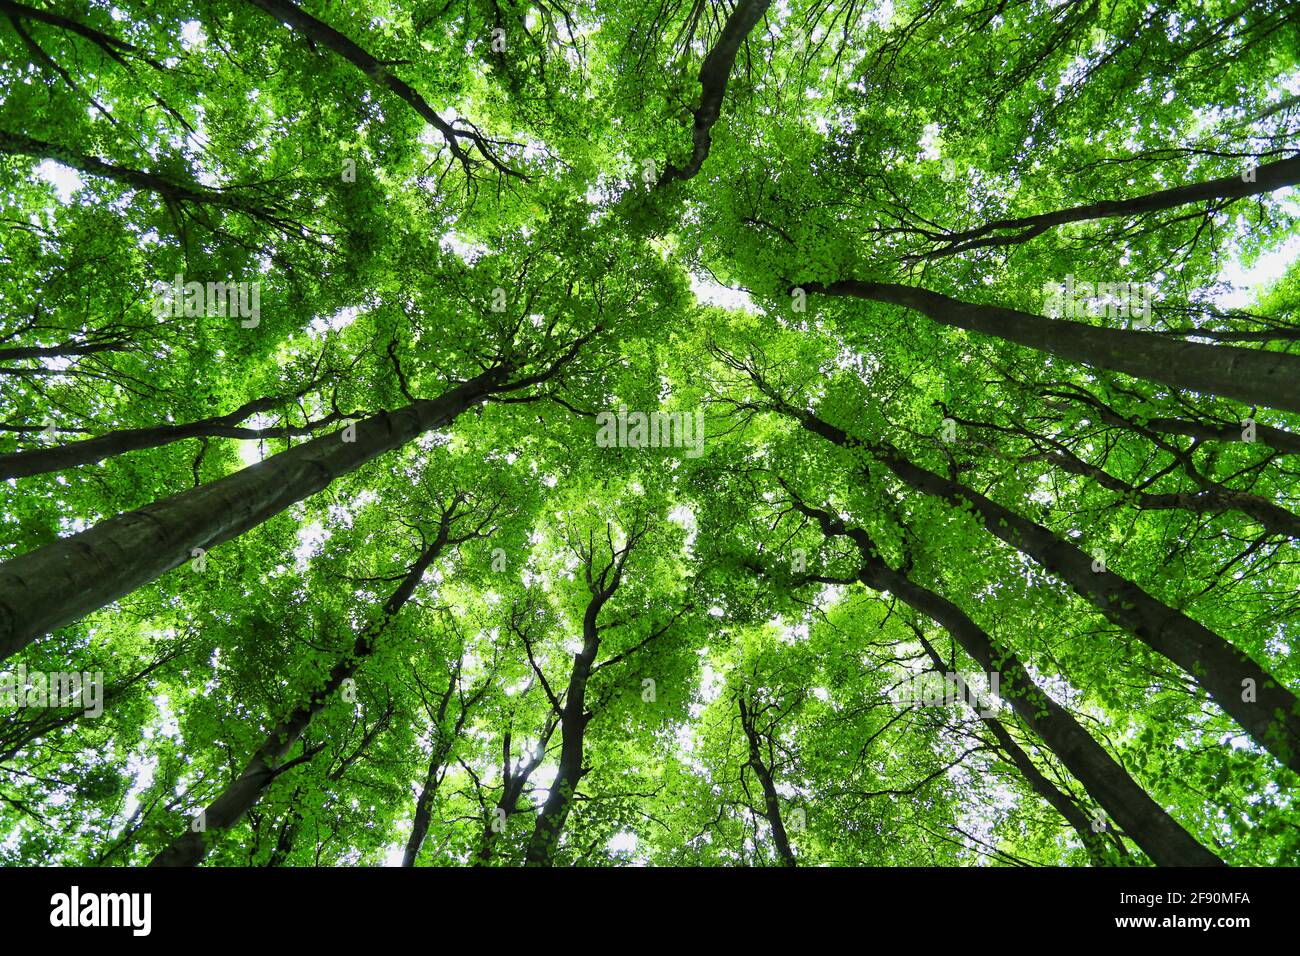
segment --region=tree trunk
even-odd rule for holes
[[[1239,199],[1277,190],[1300,182],[1300,156],[1256,166],[1254,179],[1246,182],[1240,174],[1163,190],[1123,200],[1108,200],[1037,215],[991,221],[979,227],[937,237],[947,245],[939,249],[914,257],[918,259],[934,259],[977,248],[1016,245],[1027,241],[1058,225],[1116,217],[1130,217],[1205,201]],[[1022,230],[1014,235],[990,235],[1002,230]]]
[[[445,753],[436,749],[431,758],[425,780],[418,798],[413,819],[412,829],[403,856],[402,867],[413,867],[428,831],[431,821],[433,800],[436,796],[441,780],[440,772],[445,758]]]
[[[1147,420],[1146,427],[1153,431],[1169,434],[1178,434],[1200,439],[1230,442],[1244,442],[1243,426],[1201,422],[1185,419],[1165,417],[1157,417]],[[1300,454],[1300,436],[1286,430],[1263,424],[1256,424],[1256,441],[1282,454]]]
[[[999,673],[1000,695],[1007,700],[1026,725],[1040,737],[1106,812],[1158,866],[1197,866],[1222,865],[1222,860],[1198,842],[1142,789],[1132,778],[1057,702],[1041,692],[1033,683],[1027,671],[1015,655],[994,646],[991,638],[957,607],[939,595],[916,584],[878,563],[864,578],[864,583],[876,590],[888,591],[944,626],[971,656],[989,673]]]
[[[473,866],[486,866],[490,863],[498,831],[495,826],[500,823],[502,833],[510,816],[519,811],[519,802],[532,774],[541,761],[557,723],[553,714],[544,726],[535,751],[531,756],[522,756],[512,770],[511,745],[511,731],[507,729],[503,740],[502,793],[495,806],[493,816],[485,825]]]
[[[1161,443],[1160,435],[1181,435],[1208,441],[1236,442],[1245,443],[1247,430],[1244,421],[1228,424],[1173,417],[1153,417],[1144,419],[1144,423],[1139,426],[1132,416],[1125,416],[1084,389],[1072,390],[1048,387],[1040,389],[1040,395],[1054,403],[1064,400],[1080,404],[1096,411],[1103,422],[1140,434],[1161,447],[1169,448]],[[1300,454],[1300,435],[1275,427],[1255,422],[1253,440],[1282,455]]]
[[[375,57],[347,36],[309,13],[290,0],[246,0],[251,4],[300,34],[315,48],[317,44],[330,50],[357,68],[372,82],[387,89],[404,101],[419,115],[438,130],[454,157],[465,166],[467,173],[474,161],[461,144],[460,140],[468,140],[489,163],[503,176],[525,179],[522,174],[506,165],[498,156],[491,142],[469,123],[469,128],[459,127],[445,120],[417,91],[391,71],[388,64]]]
[[[116,430],[100,436],[55,447],[0,454],[0,480],[29,477],[34,475],[72,469],[129,452],[159,447],[186,439],[224,437],[248,440],[308,433],[343,419],[343,415],[334,413],[319,421],[303,427],[255,429],[237,427],[239,423],[256,413],[274,408],[282,403],[282,399],[274,397],[251,401],[225,416],[215,416],[191,423]]]
[[[341,433],[324,435],[218,480],[106,520],[81,533],[61,539],[0,564],[0,661],[18,652],[43,633],[65,625],[145,585],[191,558],[196,549],[208,550],[239,535],[328,486],[335,479],[430,430],[446,426],[501,385],[507,369],[499,366],[447,391],[437,399],[417,401],[395,412],[382,412],[355,425],[355,441],[345,442]]]
[[[1180,341],[1146,332],[1107,328],[1061,319],[1054,319],[1003,307],[968,303],[928,290],[901,285],[843,280],[826,285],[812,284],[803,287],[806,293],[858,298],[905,307],[918,311],[941,324],[996,337],[1094,368],[1115,371],[1176,388],[1212,393],[1261,407],[1300,412],[1300,356],[1274,351]]]
[[[379,621],[365,628],[356,638],[352,653],[335,664],[324,685],[270,731],[238,777],[204,810],[202,831],[189,830],[157,854],[149,866],[196,866],[204,859],[218,836],[234,827],[287,767],[280,764],[308,727],[313,717],[329,703],[343,683],[375,649],[377,641],[412,595],[429,567],[448,543],[451,512],[446,512],[438,535],[404,577],[400,585],[385,603]]]
[[[130,188],[154,193],[169,201],[201,204],[230,209],[263,219],[271,219],[271,212],[235,193],[194,184],[178,183],[156,174],[124,167],[93,156],[78,153],[71,148],[0,130],[0,153],[52,160],[85,174],[110,179]]]
[[[829,513],[796,501],[797,508],[820,523],[824,534],[849,537],[855,542],[864,563],[858,579],[870,589],[895,595],[906,604],[940,624],[988,674],[999,674],[999,696],[1008,702],[1026,725],[1048,746],[1110,816],[1158,866],[1197,866],[1222,865],[1217,856],[1198,843],[1141,788],[1132,778],[1058,703],[1038,689],[1017,656],[995,645],[990,637],[953,602],[918,584],[880,559],[875,545],[862,529],[846,527]]]
[[[281,825],[276,844],[265,865],[268,868],[284,866],[292,851],[302,820],[302,813],[297,809],[298,802],[302,797],[302,792],[300,787],[294,793],[290,801],[290,807]]]
[[[495,828],[497,821],[501,822],[503,829],[510,816],[518,811],[518,803],[531,771],[531,766],[527,772],[518,776],[507,777],[503,782],[503,792],[494,809],[494,816],[485,824],[474,863],[475,867],[486,866],[490,864],[496,839],[499,831]]]
[[[596,621],[604,600],[592,600],[584,616],[584,645],[575,657],[560,717],[561,753],[558,772],[538,817],[525,854],[525,866],[551,866],[578,785],[583,774],[584,740],[585,730],[591,716],[585,710],[586,685],[601,643]]]
[[[975,707],[976,715],[992,734],[1012,765],[1022,776],[1033,790],[1055,809],[1076,833],[1094,865],[1106,865],[1106,842],[1093,828],[1090,819],[1072,798],[1052,783],[1038,768],[1027,753],[1015,741],[997,717]],[[923,649],[939,672],[945,672],[944,660],[918,630],[914,629]]]
[[[1181,668],[1260,745],[1286,766],[1300,773],[1300,701],[1257,663],[1209,628],[1151,596],[1136,584],[1107,569],[1093,571],[1094,557],[1050,529],[1024,518],[958,482],[916,466],[891,446],[858,440],[808,412],[783,405],[783,410],[800,420],[805,428],[842,447],[864,446],[904,483],[914,490],[959,506],[966,502],[990,532],[1061,578],[1112,622],[1132,632],[1149,647]],[[1256,700],[1243,701],[1243,688],[1253,689]]]
[[[1041,459],[1066,472],[1095,481],[1100,487],[1123,496],[1124,504],[1142,510],[1159,511],[1180,510],[1199,515],[1214,515],[1236,512],[1251,518],[1272,535],[1300,540],[1300,517],[1266,497],[1255,493],[1231,488],[1199,472],[1193,465],[1190,454],[1180,456],[1178,448],[1161,441],[1158,447],[1179,457],[1182,469],[1198,487],[1196,491],[1148,492],[1140,477],[1132,484],[1083,459],[1061,440],[1040,434],[1024,426],[1002,426],[951,416],[953,421],[974,428],[1006,432],[1024,439],[1034,447],[1035,455],[1024,457],[1005,454],[992,444],[982,446],[1001,459],[1015,463]]]
[[[691,179],[698,174],[711,149],[711,131],[720,114],[730,76],[740,48],[769,8],[771,0],[739,0],[726,20],[714,46],[708,53],[701,65],[699,81],[702,91],[699,108],[693,110],[692,149],[690,160],[681,169],[670,163],[666,164],[663,174],[656,185],[661,188],[674,181]]]
[[[458,716],[453,734],[444,737],[443,724],[451,698],[459,684],[462,667],[458,664],[453,670],[446,690],[434,715],[435,739],[426,776],[417,800],[411,831],[403,858],[402,867],[414,867],[431,822],[433,801],[436,797],[444,774],[440,773],[446,764],[455,740],[459,738],[468,715],[463,706]]]
[[[44,358],[57,358],[78,355],[88,355],[106,352],[124,351],[127,347],[125,342],[119,341],[92,343],[67,343],[57,346],[43,347],[37,346],[0,349],[0,361],[13,361]]]
[[[759,736],[753,725],[753,719],[748,712],[743,699],[739,701],[742,724],[748,742],[749,766],[758,778],[764,795],[764,815],[771,829],[774,843],[783,866],[794,867],[797,863],[781,816],[779,799],[771,773],[762,759]]]
[[[1043,455],[1045,460],[1064,471],[1093,480],[1102,487],[1125,496],[1126,502],[1141,510],[1180,510],[1199,515],[1216,515],[1234,511],[1250,518],[1259,524],[1270,534],[1300,540],[1300,517],[1263,496],[1226,487],[1212,480],[1204,480],[1200,491],[1154,493],[1143,491],[1082,459],[1057,443],[1057,447]]]

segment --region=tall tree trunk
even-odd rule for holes
[[[96,354],[106,352],[126,351],[127,345],[125,341],[114,340],[105,342],[65,343],[61,345],[45,347],[38,346],[5,348],[0,350],[0,361],[14,361],[30,359],[67,357],[67,356]]]
[[[446,749],[436,749],[430,759],[426,776],[417,801],[413,819],[412,828],[403,856],[402,867],[413,867],[428,832],[432,817],[432,806],[440,785],[442,777],[441,773],[446,757]]]
[[[477,867],[490,865],[494,846],[499,832],[497,828],[498,820],[503,829],[510,816],[518,811],[518,803],[528,779],[528,773],[515,776],[508,776],[503,782],[503,791],[494,809],[493,817],[489,819],[485,825],[473,865]]]
[[[110,179],[132,189],[152,192],[171,202],[186,202],[230,209],[267,221],[275,218],[272,211],[260,206],[235,192],[215,189],[192,183],[179,183],[157,174],[129,168],[90,155],[78,153],[71,148],[0,130],[0,153],[52,160],[85,174]]]
[[[502,792],[495,806],[493,816],[486,822],[473,866],[486,866],[490,863],[497,834],[503,832],[509,817],[519,811],[519,802],[532,774],[540,763],[558,722],[553,714],[544,726],[536,748],[531,756],[522,756],[512,769],[511,746],[511,732],[508,728],[503,739]]]
[[[295,805],[301,796],[301,791],[295,791],[294,798],[290,801],[294,806],[288,811],[280,829],[275,846],[265,865],[267,867],[281,867],[285,865],[293,848],[302,820],[302,815]]]
[[[210,549],[266,521],[289,506],[326,488],[333,480],[428,431],[451,424],[459,414],[502,386],[508,369],[501,365],[451,389],[435,400],[419,400],[395,412],[382,412],[355,425],[355,441],[344,441],[341,432],[321,436],[226,477],[104,521],[83,532],[59,540],[0,564],[0,661],[21,650],[40,635],[98,609],[148,583],[193,557],[195,549]]]
[[[274,848],[265,865],[271,867],[283,866],[291,853],[303,820],[300,802],[304,795],[303,785],[299,783],[289,801],[290,809],[283,822]],[[325,777],[329,783],[336,783],[342,779],[352,764],[360,758],[378,735],[388,725],[394,712],[394,706],[390,699],[389,705],[371,729],[364,734],[359,746],[351,755],[341,760],[338,765]]]
[[[648,518],[646,524],[631,530],[622,548],[615,550],[611,541],[611,561],[596,575],[594,568],[595,558],[594,549],[585,553],[585,575],[591,598],[584,613],[582,628],[583,646],[575,656],[568,685],[562,703],[555,698],[534,661],[533,666],[559,719],[561,735],[561,754],[556,777],[536,821],[525,851],[525,866],[552,866],[564,826],[573,803],[577,787],[585,772],[583,765],[585,730],[593,715],[586,707],[587,683],[594,669],[601,642],[600,612],[621,585],[627,562],[648,531]],[[605,661],[601,666],[616,662],[630,651]],[[527,655],[532,663],[532,653],[530,648]],[[527,642],[526,635],[520,631],[520,636]]]
[[[999,674],[999,695],[1008,702],[1024,722],[1061,760],[1098,803],[1158,866],[1197,866],[1220,865],[1222,861],[1188,834],[1060,705],[1037,688],[1023,664],[1010,651],[996,646],[990,636],[952,602],[915,582],[880,559],[875,545],[862,529],[846,526],[830,513],[795,499],[795,508],[817,521],[826,535],[849,537],[856,545],[863,563],[858,580],[873,590],[890,593],[944,627],[964,649],[989,674]]]
[[[449,677],[447,689],[440,699],[438,709],[432,714],[434,730],[433,746],[425,778],[416,804],[411,831],[403,856],[402,867],[413,867],[426,837],[431,822],[433,802],[440,786],[445,766],[454,742],[462,730],[467,714],[463,706],[459,714],[454,731],[450,736],[444,736],[444,723],[451,698],[459,684],[462,669],[459,661]]]
[[[591,715],[585,711],[586,687],[600,644],[597,618],[603,602],[592,600],[584,616],[584,641],[582,649],[575,657],[560,717],[561,751],[558,772],[539,813],[525,853],[525,866],[551,866],[578,785],[583,775],[584,735]]]
[[[1060,386],[1039,388],[1038,393],[1054,405],[1062,400],[1085,405],[1097,412],[1103,422],[1134,432],[1173,453],[1172,448],[1163,443],[1162,435],[1181,435],[1203,440],[1247,443],[1248,430],[1244,421],[1228,424],[1173,417],[1144,417],[1141,424],[1132,416],[1126,416],[1081,387],[1075,385],[1068,389]],[[1253,440],[1282,455],[1300,454],[1300,435],[1275,427],[1255,422]]]
[[[1082,459],[1058,442],[1052,442],[1053,450],[1042,454],[1045,460],[1064,471],[1093,480],[1103,488],[1124,495],[1126,504],[1139,509],[1155,511],[1180,510],[1199,515],[1217,515],[1235,511],[1250,518],[1270,534],[1300,540],[1300,517],[1266,497],[1250,492],[1230,488],[1210,479],[1203,479],[1199,491],[1154,493],[1145,491]]]
[[[249,440],[307,434],[347,417],[335,412],[320,420],[301,427],[253,429],[239,427],[238,423],[257,413],[275,408],[283,402],[278,396],[250,401],[227,415],[210,417],[191,423],[116,430],[97,437],[54,447],[0,454],[0,480],[26,477],[76,468],[129,452],[154,448],[189,439],[222,437]]]
[[[391,71],[389,64],[375,57],[347,36],[309,13],[290,0],[246,0],[303,36],[314,47],[318,44],[332,51],[358,69],[372,82],[387,89],[405,102],[419,115],[438,130],[454,157],[462,163],[468,173],[474,160],[461,144],[462,139],[469,141],[486,160],[504,177],[527,178],[507,165],[498,156],[491,141],[470,124],[468,128],[458,127],[444,119],[417,91]]]
[[[335,664],[324,685],[271,730],[238,777],[203,810],[203,831],[188,830],[156,855],[150,866],[196,866],[205,858],[216,838],[236,825],[288,766],[281,763],[306,730],[314,716],[330,702],[343,683],[375,649],[378,640],[413,594],[427,570],[448,543],[453,511],[444,512],[438,535],[404,577],[398,587],[385,603],[379,620],[368,626],[356,637],[352,653]]]
[[[934,259],[978,248],[1016,245],[1027,241],[1058,225],[1116,217],[1131,217],[1203,201],[1232,200],[1262,194],[1300,183],[1300,156],[1257,166],[1253,180],[1247,181],[1239,174],[1163,190],[1127,199],[1103,201],[1031,216],[994,220],[972,229],[937,236],[945,245],[936,250],[916,256],[915,259]],[[1013,235],[993,235],[1006,230],[1020,230]]]
[[[688,180],[698,174],[711,149],[711,132],[720,115],[728,82],[741,46],[769,8],[771,0],[739,0],[727,18],[715,44],[703,60],[699,74],[699,83],[702,89],[700,106],[693,111],[692,146],[691,157],[684,167],[679,168],[668,162],[657,185],[661,188],[676,180]]]
[[[794,868],[797,864],[782,818],[779,799],[771,773],[762,758],[759,735],[754,726],[754,718],[749,712],[742,697],[739,701],[742,726],[747,738],[749,759],[748,764],[758,778],[763,792],[764,802],[764,816],[768,821],[776,848],[783,866]]]
[[[981,445],[998,458],[1017,463],[1034,460],[1043,460],[1066,472],[1093,480],[1102,488],[1122,495],[1125,506],[1152,511],[1180,510],[1200,515],[1214,515],[1236,512],[1251,518],[1271,534],[1300,540],[1300,517],[1265,496],[1229,487],[1201,473],[1193,464],[1191,454],[1182,455],[1180,449],[1162,440],[1158,446],[1177,458],[1188,478],[1198,486],[1198,491],[1147,492],[1139,477],[1133,484],[1080,457],[1063,441],[1022,426],[998,425],[950,415],[956,423],[977,429],[989,429],[1023,438],[1035,448],[1035,455],[1021,457],[1003,453],[993,444]]]
[[[1243,428],[1240,424],[1226,425],[1169,417],[1154,417],[1146,421],[1146,427],[1153,431],[1209,440],[1232,442],[1244,442]],[[1300,454],[1300,435],[1276,427],[1257,423],[1255,440],[1282,454]]]
[[[1003,307],[968,303],[918,287],[851,280],[802,286],[807,293],[863,299],[915,309],[938,323],[1009,341],[1094,368],[1116,371],[1176,388],[1207,392],[1261,407],[1300,412],[1300,356],[1274,351],[1180,341],[1147,332],[1107,328],[1061,319],[1055,319]]]
[[[890,445],[859,440],[816,416],[782,403],[779,410],[796,418],[807,429],[841,447],[863,446],[911,489],[959,506],[966,502],[990,532],[1057,575],[1112,622],[1132,632],[1149,647],[1181,668],[1260,745],[1291,769],[1300,773],[1300,701],[1257,663],[1209,628],[1151,596],[1136,584],[1107,569],[1093,570],[1094,558],[1062,536],[1009,510],[966,486],[915,465]],[[1243,700],[1243,688],[1253,689],[1254,700]]]
[[[1076,833],[1094,865],[1106,865],[1106,841],[1093,829],[1092,822],[1077,803],[1043,774],[1024,750],[1019,746],[999,718],[974,706],[977,717],[992,734],[1011,764],[1021,775],[1033,790],[1055,809]],[[913,628],[918,640],[939,673],[945,672],[946,665],[942,658],[917,627]],[[1117,843],[1118,850],[1123,850],[1123,843]]]

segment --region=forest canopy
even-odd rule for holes
[[[1282,0],[348,0],[0,0],[0,864],[101,866],[1268,866],[1300,864],[1300,564],[1300,145],[1300,5]]]

